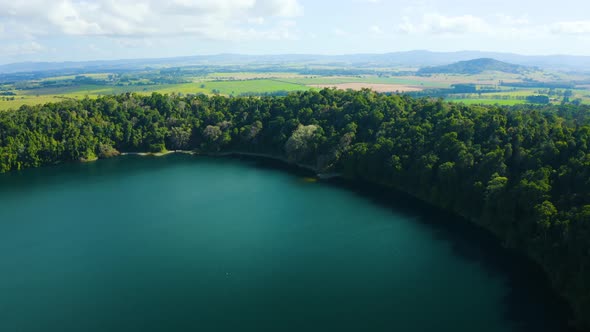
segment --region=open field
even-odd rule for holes
[[[312,87],[319,88],[336,88],[342,90],[346,90],[350,89],[355,90],[359,90],[364,88],[368,88],[373,90],[377,92],[409,92],[422,91],[423,89],[422,87],[412,86],[397,84],[389,84],[369,83],[365,83],[359,82],[357,83],[348,83],[332,84],[312,85]]]
[[[468,105],[480,104],[493,105],[511,106],[520,104],[524,104],[527,102],[523,100],[508,100],[488,99],[445,99],[450,102],[461,103]]]
[[[280,91],[292,91],[305,90],[309,88],[297,84],[269,79],[253,79],[249,80],[202,81],[191,83],[147,85],[113,86],[97,85],[87,85],[59,88],[45,88],[26,91],[24,93],[30,95],[67,95],[71,94],[84,95],[99,95],[118,94],[128,92],[149,93],[153,92],[168,93],[218,93],[228,95],[232,94],[236,95],[244,93],[258,93]]]
[[[63,97],[53,96],[19,96],[12,100],[0,100],[0,111],[12,109],[16,109],[23,105],[27,105],[31,106],[40,104],[53,103],[61,101],[68,98]]]
[[[474,75],[446,74],[437,74],[426,76],[382,76],[370,75],[348,76],[313,76],[285,79],[285,81],[307,85],[321,85],[332,84],[355,83],[394,84],[399,84],[411,86],[419,86],[425,88],[449,88],[455,84],[472,84],[488,86],[497,86],[502,82],[508,83],[521,82],[524,76],[518,74],[512,74],[491,72]],[[526,77],[529,79],[536,79],[540,82],[544,82],[549,81],[551,77],[546,74],[537,74],[533,73],[531,77]]]
[[[45,78],[44,78],[39,81],[59,81],[75,79],[76,75],[67,75],[63,76],[57,76]],[[89,74],[84,74],[85,77],[88,77],[96,79],[105,79],[112,74],[106,73],[94,73]]]
[[[362,76],[315,76],[287,79],[283,81],[297,84],[313,86],[342,84],[355,83],[378,84],[392,84],[421,87],[426,88],[445,88],[450,87],[451,84],[442,81],[432,80],[424,80],[420,77],[409,77],[407,76],[391,77],[369,76],[366,75]]]
[[[200,84],[205,86],[204,90],[218,90],[220,94],[231,95],[237,95],[245,93],[263,93],[281,91],[300,91],[307,90],[310,88],[301,85],[283,81],[267,79],[258,79],[254,80],[230,81],[220,81],[202,82]]]
[[[227,95],[258,94],[282,92],[302,91],[311,89],[312,87],[286,82],[269,79],[253,79],[248,80],[203,81],[192,83],[151,85],[115,86],[95,85],[88,85],[72,86],[57,88],[44,88],[16,91],[17,96],[6,97],[11,100],[3,100],[0,97],[0,110],[14,109],[24,105],[33,105],[59,101],[65,98],[74,98],[95,97],[101,95],[106,95],[119,94],[127,92],[133,92],[143,94],[150,94],[154,92],[173,94],[200,94],[198,93]]]
[[[235,73],[234,72],[230,73],[212,73],[207,75],[206,78],[208,80],[238,80],[261,79],[283,79],[300,78],[304,78],[307,76],[294,73],[286,73],[274,72],[270,73],[260,72],[239,72]]]

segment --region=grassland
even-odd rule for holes
[[[451,84],[446,82],[431,80],[427,80],[417,77],[403,77],[405,76],[393,77],[365,76],[311,76],[307,77],[284,79],[284,82],[286,82],[303,85],[325,85],[355,83],[380,84],[405,85],[406,86],[419,86],[425,88],[445,88],[450,87]]]
[[[146,85],[116,86],[94,85],[85,85],[56,88],[45,88],[15,91],[18,95],[14,96],[14,100],[2,100],[0,97],[0,110],[5,110],[18,108],[22,105],[33,105],[54,102],[69,98],[75,98],[93,97],[131,92],[142,94],[150,94],[153,92],[172,94],[200,94],[198,93],[211,94],[218,93],[224,95],[260,94],[284,91],[290,92],[308,90],[312,88],[307,86],[288,82],[279,81],[272,79],[253,79],[247,80],[202,81],[200,82],[177,84]],[[7,97],[7,99],[12,99],[12,97]]]
[[[31,106],[36,105],[62,101],[67,98],[73,98],[71,97],[65,97],[46,95],[48,96],[18,96],[13,100],[0,100],[0,111],[12,109],[16,109],[23,105],[27,105]]]
[[[448,101],[458,103],[462,103],[468,105],[480,104],[493,105],[512,106],[520,104],[524,104],[527,102],[523,100],[516,100],[486,99],[445,99]]]
[[[76,75],[66,75],[64,76],[55,76],[41,79],[40,81],[61,81],[75,79]],[[85,77],[88,77],[96,79],[105,79],[112,74],[106,73],[92,73],[88,74],[84,74]]]
[[[220,94],[229,95],[237,95],[251,93],[257,93],[257,94],[270,92],[285,91],[301,91],[311,89],[309,87],[298,84],[274,79],[251,79],[253,80],[205,81],[207,82],[194,83],[193,86],[197,86],[205,93],[209,93],[216,89]],[[171,89],[163,89],[163,92],[167,92]]]
[[[291,73],[283,72],[285,73],[277,72],[268,73],[262,72],[237,72],[225,73],[222,72],[218,73],[214,73],[208,74],[205,78],[209,80],[238,80],[261,79],[275,79],[298,78],[302,78],[306,76],[295,73]]]

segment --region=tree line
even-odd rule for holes
[[[378,94],[369,90],[343,91],[326,89],[319,91],[295,92],[283,97],[232,97],[197,95],[186,96],[154,94],[146,96],[131,93],[94,99],[70,100],[38,106],[22,106],[19,110],[0,112],[0,173],[62,162],[112,157],[120,152],[178,150],[195,150],[203,153],[233,151],[269,154],[314,167],[320,172],[338,172],[349,178],[393,187],[463,216],[494,232],[506,245],[524,252],[543,266],[557,290],[569,300],[581,324],[590,325],[590,107],[585,105],[524,105],[511,107],[453,104],[437,99]]]

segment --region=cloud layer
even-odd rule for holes
[[[440,14],[430,13],[422,16],[421,20],[417,22],[413,22],[409,19],[405,18],[403,23],[398,26],[399,31],[406,33],[446,34],[479,33],[489,31],[490,27],[483,19],[471,15],[455,16],[445,16]]]
[[[63,0],[54,1],[36,0],[19,1],[9,0],[0,0],[0,21],[5,26],[4,33],[20,34],[24,37],[50,36],[61,35],[85,36],[134,37],[179,35],[186,34],[215,39],[250,38],[278,38],[290,36],[285,31],[287,25],[282,20],[302,15],[304,9],[297,0],[175,0],[169,1],[147,0],[97,0],[93,1]]]
[[[537,24],[532,23],[528,17],[515,17],[504,15],[498,15],[493,19],[488,19],[472,15],[451,16],[447,16],[436,13],[427,13],[411,19],[407,16],[403,18],[403,22],[397,25],[396,31],[400,33],[430,35],[465,35],[498,36],[507,35],[511,36],[530,37],[535,36],[540,37],[550,35],[590,35],[590,20],[574,21],[566,21],[553,23]]]
[[[590,35],[590,20],[585,21],[581,21],[559,22],[552,25],[551,30],[555,33],[561,34],[580,35]]]
[[[498,0],[493,3],[462,0],[448,0],[443,4],[434,0],[342,0],[337,2],[312,0],[0,0],[0,63],[29,60],[40,61],[142,57],[156,57],[210,53],[320,53],[329,54],[386,52],[415,49],[427,49],[443,51],[473,49],[527,53],[561,53],[590,54],[590,19],[585,15],[590,9],[590,3],[581,3],[577,0],[562,0],[561,4],[548,12],[544,3],[550,0]]]

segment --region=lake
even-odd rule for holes
[[[490,236],[465,222],[401,195],[387,195],[378,189],[358,188],[352,185],[311,181],[306,173],[259,161],[171,155],[157,158],[128,156],[86,164],[67,164],[0,175],[0,331],[28,332],[35,331],[372,331],[563,331],[566,314],[549,290],[540,271],[500,247]]]

